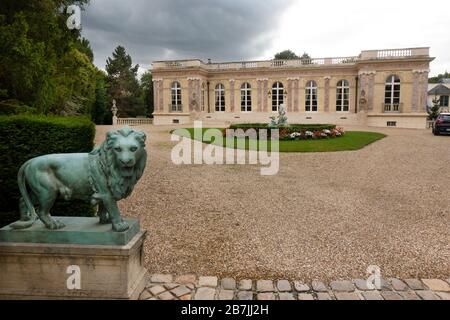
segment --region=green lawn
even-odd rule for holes
[[[341,137],[327,139],[288,141],[279,141],[279,152],[331,152],[353,150],[358,150],[368,145],[385,137],[385,135],[380,133],[370,132],[350,131],[345,133],[345,135]],[[223,137],[221,140],[212,142],[203,140],[204,143],[212,143],[216,145],[237,148],[241,148],[238,144],[238,140],[243,144],[243,138],[239,139],[228,139]],[[194,138],[194,128],[188,128],[187,130],[189,134],[178,133],[182,136],[186,136],[190,138]],[[249,139],[245,139],[245,150],[251,149],[252,150],[259,149],[258,147],[250,146]],[[202,128],[202,133],[209,129],[207,128]],[[268,149],[270,152],[270,140],[268,143],[269,148]]]

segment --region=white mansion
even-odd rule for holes
[[[153,63],[154,99],[155,106],[154,117],[154,124],[188,123],[194,120],[213,121],[224,121],[229,123],[246,122],[267,122],[282,103],[286,106],[289,123],[329,123],[341,125],[354,124],[373,126],[394,126],[408,128],[422,128],[426,127],[429,65],[433,59],[429,54],[429,48],[410,48],[406,49],[378,50],[362,51],[358,56],[333,58],[212,63],[199,60],[157,61]]]

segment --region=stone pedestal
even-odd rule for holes
[[[126,233],[114,233],[109,225],[99,225],[96,218],[58,218],[66,224],[66,228],[58,231],[46,230],[39,221],[29,230],[11,230],[8,226],[0,230],[0,299],[137,299],[145,286],[147,278],[147,272],[143,265],[143,245],[147,231],[141,231],[137,220],[127,219],[131,227]],[[30,239],[39,239],[39,243],[32,243]],[[24,241],[16,242],[21,236]],[[79,287],[75,285],[79,279]]]

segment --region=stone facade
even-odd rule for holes
[[[408,49],[362,51],[360,55],[355,57],[296,60],[281,60],[219,63],[204,63],[199,60],[167,61],[158,61],[153,63],[155,101],[154,124],[188,123],[195,119],[206,121],[251,122],[268,122],[274,111],[272,107],[275,100],[272,88],[279,81],[283,88],[279,97],[285,105],[291,123],[321,123],[326,122],[341,125],[355,125],[366,124],[376,126],[394,125],[407,128],[425,128],[429,64],[434,59],[429,56],[429,47]],[[400,94],[399,101],[393,100],[386,107],[386,81],[392,74],[400,78]],[[337,83],[345,79],[349,85],[348,105],[350,110],[340,111],[337,107]],[[306,111],[306,86],[312,80],[316,85],[317,111]],[[251,111],[242,109],[242,86],[245,82],[251,86]],[[172,108],[172,85],[175,81],[181,84],[181,108]],[[216,87],[220,84],[224,87],[225,111],[217,110]],[[360,100],[363,94],[367,102],[363,111],[360,105]],[[364,117],[358,115],[365,110]]]

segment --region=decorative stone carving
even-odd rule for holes
[[[330,98],[330,81],[331,77],[330,76],[326,76],[325,78],[324,76],[324,110],[325,112],[329,112]]]
[[[235,80],[233,79],[231,79],[229,80],[230,84],[230,106],[231,112],[234,112],[235,110],[235,103],[234,99],[235,95]]]
[[[375,76],[375,72],[368,74],[368,90],[367,109],[368,111],[372,111],[373,110],[374,100],[374,94]]]
[[[288,101],[287,107],[287,111],[290,112],[292,111],[293,97],[293,82],[292,78],[288,78],[288,98],[287,103]]]
[[[367,107],[367,103],[366,94],[365,90],[361,90],[360,94],[359,105],[359,111],[361,112],[365,112]]]
[[[376,73],[376,71],[364,70],[362,70],[358,72],[359,77],[360,76],[365,75],[375,75]]]
[[[256,111],[261,112],[263,109],[262,102],[263,96],[262,83],[258,78],[257,83],[257,106],[258,110]]]
[[[195,100],[195,108],[197,111],[201,111],[201,102],[200,104],[202,94],[201,91],[201,79],[198,78],[195,82],[195,93],[194,93],[196,96],[194,102]]]
[[[192,85],[193,87],[193,81],[190,77],[188,80],[188,97],[189,111],[192,112],[193,110],[193,90]]]
[[[293,108],[294,112],[299,112],[299,85],[300,79],[296,79],[294,83],[294,106]]]
[[[264,79],[264,88],[263,93],[264,91],[263,106],[263,110],[264,112],[268,112],[268,99],[266,95],[265,97],[265,93],[269,92],[268,91],[268,79]]]
[[[201,79],[198,77],[188,77],[188,94],[189,100],[188,98],[189,107],[189,111],[191,112],[196,111],[200,111],[200,104],[198,98],[199,100],[200,94],[200,85]]]
[[[155,110],[162,112],[164,110],[163,107],[163,86],[162,88],[163,83],[163,79],[159,78],[155,78],[153,79],[154,89],[154,96],[155,106]]]
[[[420,92],[419,83],[420,79],[419,73],[415,72],[413,72],[413,81],[412,100],[412,112],[417,112],[418,110],[418,106],[420,102]]]
[[[146,135],[142,132],[126,127],[117,131],[108,132],[106,139],[101,145],[90,153],[70,154],[55,154],[38,157],[30,160],[23,164],[18,173],[18,181],[21,197],[19,205],[21,220],[11,225],[12,229],[25,229],[31,227],[39,217],[47,228],[53,230],[65,228],[63,222],[51,218],[50,211],[56,199],[87,201],[94,205],[98,204],[99,208],[98,213],[100,224],[112,223],[113,230],[119,232],[125,231],[130,227],[121,217],[117,202],[131,195],[134,187],[143,174],[146,165],[147,155],[145,147]],[[34,210],[37,205],[38,211]]]
[[[420,85],[421,89],[419,90],[421,93],[419,101],[419,106],[418,111],[422,112],[426,112],[427,110],[427,106],[428,88],[428,84],[429,70],[427,69],[421,69],[423,70],[418,70],[412,71],[419,74],[420,82],[419,86]]]

